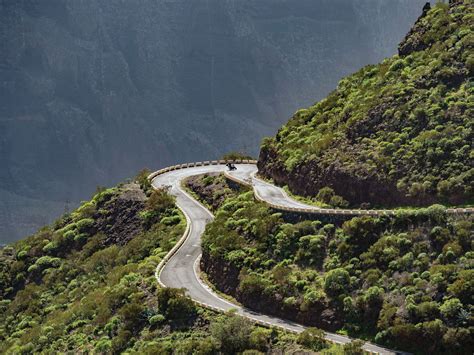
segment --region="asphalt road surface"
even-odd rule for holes
[[[188,296],[194,300],[210,307],[224,311],[234,310],[239,314],[248,318],[274,326],[279,326],[291,331],[302,332],[306,327],[290,321],[258,313],[231,303],[220,297],[204,284],[199,277],[199,261],[201,254],[201,237],[207,224],[213,219],[213,214],[181,188],[181,181],[188,177],[205,173],[223,172],[227,170],[226,165],[210,165],[174,170],[152,178],[152,185],[157,188],[166,186],[170,186],[170,191],[176,198],[178,206],[187,217],[190,229],[186,240],[178,250],[169,260],[158,275],[159,281],[167,287],[185,288]],[[257,169],[255,164],[237,164],[237,170],[230,172],[233,177],[248,183],[251,183],[261,198],[271,203],[293,207],[316,208],[291,199],[282,189],[273,185],[258,179],[253,176]],[[375,353],[386,354],[396,354],[397,352],[366,342],[364,349]],[[330,341],[343,344],[352,341],[349,337],[331,333],[326,333],[326,338]]]

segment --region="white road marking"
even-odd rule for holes
[[[177,198],[177,204],[185,216],[187,222],[186,231],[178,242],[159,264],[155,272],[155,276],[159,284],[166,287],[161,278],[164,271],[176,252],[188,243],[188,247],[200,247],[193,239],[200,238],[203,220],[207,223],[215,217],[209,210],[180,187],[181,180],[187,177],[208,172],[221,172],[226,171],[226,167],[222,165],[203,166],[195,167],[191,163],[188,168],[180,168],[160,174],[151,174],[153,188],[168,185],[173,186],[171,191]],[[187,269],[181,277],[188,277],[190,269],[193,268],[194,280],[187,278],[185,284],[192,286],[191,282],[196,282],[202,289],[206,290],[209,300],[225,303],[233,309],[238,309],[238,314],[265,326],[275,326],[293,332],[301,332],[305,327],[295,323],[286,321],[275,317],[270,317],[254,312],[250,315],[247,310],[223,299],[217,295],[206,285],[200,280],[196,268],[200,259],[200,255],[193,261],[184,263]],[[317,207],[305,205],[290,198],[285,191],[265,182],[261,185],[274,190],[267,194],[271,197],[276,194],[276,203],[263,199],[255,188],[255,181],[262,181],[251,175],[256,172],[256,166],[247,164],[238,166],[239,171],[250,176],[256,197],[274,207],[290,211],[295,210],[295,204],[304,207],[296,209],[300,212],[316,213]],[[326,332],[326,340],[335,343],[346,343],[352,340],[348,337]],[[394,351],[369,343],[365,343],[364,350],[376,351],[381,354],[395,354]],[[195,303],[214,310],[225,312],[224,308],[195,300],[196,295],[192,293],[196,289],[190,289],[188,293]],[[186,210],[193,209],[193,215],[205,214],[208,218],[197,218],[198,224],[196,224],[197,231],[193,230],[194,224]],[[177,274],[180,270],[172,269],[167,279],[176,282],[181,282]],[[348,212],[340,210],[323,210],[329,214]],[[474,208],[469,208],[465,212],[474,213]],[[380,213],[373,211],[364,211],[365,214]],[[232,180],[242,181],[242,178],[232,177]],[[279,205],[282,199],[288,205]],[[461,209],[452,209],[457,213]],[[193,254],[185,254],[187,258]],[[244,181],[250,178],[244,176]],[[267,321],[268,317],[272,321]],[[283,198],[277,197],[283,195]]]

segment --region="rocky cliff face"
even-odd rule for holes
[[[269,294],[264,294],[257,292],[254,294],[246,294],[239,289],[239,276],[242,271],[230,262],[223,259],[210,256],[206,250],[203,251],[200,267],[208,279],[218,290],[233,297],[238,301],[250,309],[267,314],[298,322],[298,323],[316,327],[331,331],[335,331],[341,327],[342,322],[341,318],[337,316],[335,311],[327,304],[319,304],[313,305],[302,310],[298,307],[292,306],[281,307],[283,300],[282,295],[277,293]]]
[[[261,137],[272,133],[295,108],[321,98],[332,89],[339,78],[370,62],[375,62],[395,51],[396,44],[419,13],[423,1],[402,0],[394,1],[363,0],[313,1],[266,0],[255,2],[210,0],[206,1],[144,1],[2,0],[0,7],[0,242],[10,241],[46,223],[63,211],[68,201],[73,204],[89,195],[97,185],[106,185],[119,181],[144,166],[155,168],[180,161],[214,158],[229,150],[246,150],[254,154]]]

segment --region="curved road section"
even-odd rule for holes
[[[249,168],[245,167],[244,169],[240,168],[233,171],[225,171],[225,175],[229,178],[242,184],[251,185],[258,200],[263,201],[277,208],[288,209],[303,209],[308,212],[317,212],[322,210],[319,207],[308,205],[298,201],[292,198],[281,188],[264,181],[256,177],[257,169],[256,165],[250,164]]]
[[[235,310],[238,314],[264,325],[281,327],[286,330],[299,333],[305,329],[305,327],[290,321],[271,316],[264,315],[231,303],[220,297],[202,282],[199,277],[199,262],[201,254],[201,237],[207,224],[213,219],[212,213],[182,189],[181,184],[182,180],[190,176],[207,173],[223,172],[227,170],[226,165],[213,163],[216,165],[197,166],[191,167],[179,166],[163,170],[151,175],[152,185],[156,188],[170,186],[170,193],[176,197],[178,207],[182,210],[186,217],[188,225],[182,240],[177,245],[157,268],[157,278],[159,283],[166,287],[185,288],[188,296],[201,305],[221,311]],[[248,185],[252,185],[256,196],[272,204],[298,208],[307,208],[316,209],[316,207],[305,205],[288,197],[284,190],[255,178],[257,168],[255,164],[239,164],[236,171],[225,173],[232,179]],[[365,343],[364,348],[367,352],[383,354],[397,354],[397,352],[369,343]],[[348,337],[332,333],[326,333],[326,339],[334,343],[345,344],[352,340]]]

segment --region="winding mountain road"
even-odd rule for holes
[[[154,188],[169,186],[171,194],[175,196],[178,207],[183,211],[187,220],[187,228],[183,237],[164,259],[157,269],[156,276],[159,283],[164,287],[185,288],[188,296],[198,303],[206,307],[221,311],[235,310],[238,314],[251,319],[261,324],[280,327],[293,332],[302,332],[306,327],[290,321],[258,313],[243,307],[231,303],[219,296],[203,283],[199,276],[199,262],[201,255],[201,238],[206,226],[213,218],[212,213],[180,187],[182,180],[191,176],[207,173],[225,172],[227,167],[217,162],[204,162],[206,163],[185,164],[161,170],[150,175],[150,179]],[[255,178],[257,167],[254,163],[247,164],[237,164],[237,170],[225,173],[229,178],[247,185],[252,185],[257,198],[265,201],[271,205],[286,206],[290,208],[314,210],[319,209],[313,206],[309,206],[290,198],[281,188]],[[367,342],[363,347],[368,353],[391,354],[397,354],[397,352]],[[348,337],[332,333],[326,333],[326,338],[329,342],[344,344],[352,340]]]

